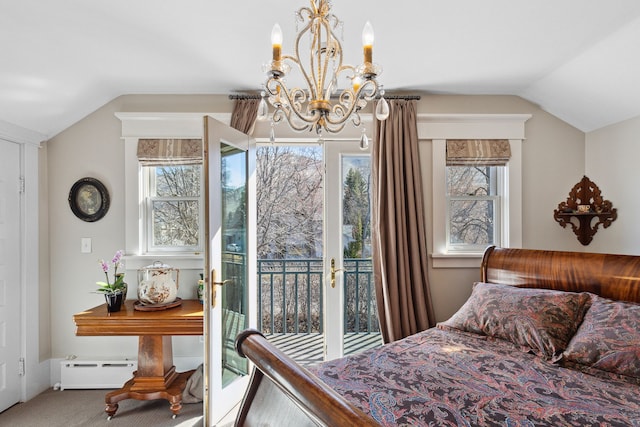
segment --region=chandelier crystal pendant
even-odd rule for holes
[[[296,13],[296,21],[303,23],[303,27],[296,37],[294,55],[282,55],[283,36],[279,25],[275,23],[271,36],[273,54],[271,61],[263,66],[267,76],[258,110],[258,120],[267,120],[269,113],[268,101],[275,109],[271,119],[273,124],[286,119],[292,129],[299,131],[314,131],[321,136],[323,132],[334,133],[340,132],[350,120],[357,128],[361,123],[360,113],[368,102],[380,97],[375,113],[378,120],[385,120],[389,113],[389,107],[383,96],[384,92],[376,79],[383,71],[380,66],[372,62],[374,35],[372,25],[368,21],[363,28],[363,63],[357,66],[344,64],[342,46],[335,34],[336,29],[342,26],[342,22],[330,12],[331,6],[329,0],[310,0],[310,6],[300,8]],[[301,78],[303,87],[288,88],[286,78],[293,67],[298,73],[297,78]],[[340,82],[346,85],[343,89],[339,89]]]

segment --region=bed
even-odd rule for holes
[[[239,354],[250,359],[256,365],[236,420],[237,426],[327,426],[410,425],[473,426],[496,425],[510,426],[573,425],[640,426],[640,260],[639,256],[517,249],[489,247],[484,254],[479,279],[466,303],[449,319],[428,330],[372,350],[305,368],[298,365],[272,345],[258,331],[248,330],[238,335],[235,345]]]

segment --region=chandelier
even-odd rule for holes
[[[303,23],[302,29],[296,37],[294,55],[282,55],[283,36],[279,25],[275,23],[271,36],[273,55],[271,61],[263,66],[267,76],[258,110],[258,119],[266,120],[270,114],[266,99],[275,109],[271,118],[271,139],[274,139],[273,124],[286,120],[292,129],[299,131],[315,131],[321,137],[322,132],[337,133],[350,121],[357,127],[361,124],[360,113],[367,103],[379,97],[375,113],[377,120],[386,120],[390,111],[382,88],[375,79],[382,72],[381,67],[372,62],[372,55],[374,35],[372,25],[367,21],[362,34],[364,55],[362,64],[355,66],[344,64],[342,46],[335,33],[343,24],[334,14],[330,13],[331,5],[329,0],[310,0],[310,6],[300,8],[296,13],[296,32],[299,23]],[[298,73],[298,78],[302,78],[303,87],[287,87],[286,78],[293,67]],[[361,147],[366,148],[368,141],[363,129]],[[340,79],[344,85],[344,89],[339,89]]]

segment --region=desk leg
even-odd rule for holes
[[[118,408],[118,402],[125,399],[149,400],[162,399],[168,400],[171,404],[170,409],[175,417],[182,408],[182,393],[189,377],[193,374],[194,370],[182,373],[177,373],[173,364],[171,336],[159,336],[140,336],[138,352],[138,370],[134,372],[133,378],[126,382],[122,388],[109,393],[105,397],[106,407],[105,411],[110,419],[114,416]]]

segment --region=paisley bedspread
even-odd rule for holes
[[[340,394],[385,426],[640,426],[640,386],[612,374],[592,375],[554,364],[535,355],[523,352],[507,341],[489,340],[482,336],[464,332],[434,328],[379,348],[312,367],[311,371]]]

